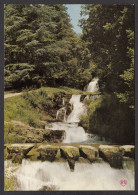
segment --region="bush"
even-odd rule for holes
[[[106,94],[95,100],[88,100],[85,102],[87,106],[88,109],[87,116],[83,115],[81,118],[80,125],[81,125],[85,128],[88,128],[89,133],[97,134],[106,138],[108,138],[112,140],[112,142],[122,144],[134,144],[134,135],[135,137],[134,128],[134,111],[131,109],[125,104],[119,102],[117,98],[114,94]]]
[[[83,115],[81,115],[80,118],[79,126],[82,126],[87,132],[89,128],[89,118],[87,114]]]

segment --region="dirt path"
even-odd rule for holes
[[[15,96],[21,95],[23,93],[21,92],[19,93],[13,93],[4,95],[4,99],[9,98]]]

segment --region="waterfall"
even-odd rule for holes
[[[22,164],[14,166],[9,160],[10,166],[6,160],[5,163],[5,175],[9,178],[15,177],[17,181],[16,191],[63,191],[61,190],[68,191],[81,190],[85,191],[92,190],[134,190],[134,160],[130,159],[123,162],[123,169],[117,169],[111,168],[109,164],[103,161],[98,161],[91,163],[81,163],[76,161],[75,166],[74,172],[71,172],[69,166],[67,162],[50,162],[46,161],[42,162],[38,160],[39,161],[31,161],[23,159]],[[86,108],[84,104],[80,100],[82,95],[72,95],[70,102],[71,106],[72,104],[73,109],[70,115],[66,118],[66,110],[64,97],[62,104],[64,106],[57,111],[56,119],[63,122],[54,122],[49,124],[44,128],[54,130],[65,130],[66,135],[62,143],[97,143],[95,144],[104,143],[111,143],[95,134],[87,134],[82,127],[78,126],[78,122],[80,121],[80,115],[86,113]],[[87,92],[93,92],[98,91],[98,78],[94,78],[87,87]],[[127,180],[127,186],[121,186],[120,183],[121,180]]]
[[[91,79],[93,80],[88,84],[86,91],[89,92],[97,92],[99,90],[98,81],[100,79],[96,78]]]
[[[65,139],[64,137],[63,143],[82,143],[88,140],[88,134],[86,133],[85,132],[83,128],[79,126],[78,127],[78,123],[74,123],[62,122],[54,122],[53,124],[52,122],[50,127],[48,126],[44,127],[47,129],[56,130],[65,130],[66,134]]]
[[[44,127],[47,129],[56,130],[65,130],[66,134],[65,139],[64,137],[63,143],[110,143],[110,141],[108,140],[106,140],[101,137],[100,136],[86,133],[84,129],[82,127],[78,126],[78,122],[80,121],[80,116],[83,114],[87,113],[87,110],[84,104],[80,101],[81,97],[81,95],[72,95],[72,96],[69,102],[72,105],[73,109],[67,119],[66,114],[66,108],[64,107],[60,108],[57,112],[56,119],[64,122],[55,122],[50,124],[50,128],[49,126]],[[94,78],[88,85],[87,87],[87,91],[92,92],[93,92],[99,89],[98,86],[98,78]],[[64,97],[62,102],[63,106],[65,106],[65,102]]]
[[[16,175],[18,186],[17,190],[28,191],[40,191],[45,190],[43,191],[56,190],[94,190],[134,190],[134,160],[131,165],[133,166],[122,169],[114,169],[110,167],[110,165],[104,162],[88,164],[82,163],[76,163],[74,172],[71,172],[67,162],[53,162],[53,163],[45,161],[46,162],[37,161],[33,161],[23,160],[22,165],[21,164],[14,174]],[[127,185],[123,187],[120,184],[120,180],[123,179],[127,180]]]
[[[73,105],[73,110],[69,116],[67,120],[67,122],[71,122],[69,123],[75,122],[79,122],[80,120],[79,118],[81,114],[86,113],[86,109],[83,103],[80,101],[81,95],[72,95],[72,98],[70,100],[70,104]]]

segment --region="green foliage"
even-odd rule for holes
[[[100,90],[105,92],[112,93],[116,93],[121,102],[125,102],[129,107],[134,107],[134,31],[135,27],[134,22],[134,5],[104,5],[98,4],[96,5],[92,4],[83,6],[82,14],[89,16],[81,21],[81,25],[83,29],[83,34],[82,38],[86,43],[91,55],[91,60],[94,68],[92,75],[98,75],[99,79]]]
[[[5,73],[5,87],[8,88],[12,88],[13,85],[15,88],[24,87],[29,87],[32,83],[32,78],[34,69],[34,65],[30,65],[25,63],[20,63],[16,64],[9,64],[6,66]]]
[[[87,114],[83,114],[85,115],[81,115],[80,118],[79,126],[82,126],[87,132],[89,129],[89,119]]]
[[[91,78],[91,69],[89,65],[89,51],[86,47],[86,44],[81,42],[80,38],[76,36],[72,29],[69,17],[66,10],[67,8],[63,5],[38,5],[34,4],[26,5],[11,5],[9,4],[5,6],[5,85],[6,89],[19,88],[34,86],[36,88],[43,86],[59,86],[63,85],[75,88],[79,88],[82,89],[88,82]]]
[[[126,144],[134,144],[134,135],[135,137],[134,128],[134,111],[127,107],[127,105],[125,104],[120,103],[115,95],[104,94],[104,95],[99,98],[95,100],[87,100],[86,104],[88,108],[88,114],[81,117],[80,125],[87,129],[90,133],[97,134],[104,137],[109,138],[113,143]]]

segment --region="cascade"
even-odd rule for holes
[[[53,163],[45,161],[44,162],[38,161],[33,161],[23,160],[22,165],[19,166],[17,170],[14,174],[16,176],[18,184],[18,190],[29,191],[36,191],[63,190],[134,190],[134,162],[129,162],[129,166],[123,168],[125,169],[114,169],[110,167],[110,165],[104,162],[98,163],[87,164],[83,163],[76,163],[74,172],[71,172],[67,162],[55,162]],[[121,179],[127,180],[127,185],[123,187],[119,184]],[[12,165],[11,168],[12,170]]]
[[[12,168],[14,170],[12,174],[16,177],[18,185],[18,190],[25,191],[43,191],[72,190],[127,190],[134,190],[134,160],[126,161],[123,164],[123,169],[117,169],[111,168],[109,164],[103,161],[99,162],[91,163],[82,163],[76,162],[74,172],[71,172],[68,164],[69,163],[65,162],[31,161],[23,159],[22,164],[15,168],[11,163],[10,165],[10,169],[7,161],[5,161],[5,169],[11,173]],[[54,122],[49,125],[44,126],[46,129],[57,130],[65,130],[66,135],[62,143],[110,143],[109,141],[102,138],[97,135],[87,134],[83,128],[78,125],[80,119],[80,115],[87,112],[85,105],[80,101],[82,95],[72,95],[70,102],[71,106],[72,104],[73,109],[67,119],[66,114],[65,101],[63,97],[63,107],[57,111],[56,119],[63,122]],[[87,92],[93,92],[98,91],[98,78],[94,78],[87,86]],[[127,180],[127,185],[123,187],[120,184],[120,180],[125,180],[123,179]],[[10,173],[8,177],[11,177]]]
[[[99,90],[98,81],[100,79],[96,78],[93,78],[92,80],[88,85],[86,89],[87,92],[97,92]]]
[[[74,122],[79,122],[80,120],[79,118],[81,114],[87,113],[86,112],[86,108],[82,102],[80,101],[81,95],[72,95],[72,98],[70,100],[70,104],[73,105],[73,110],[69,116],[68,117],[67,122],[71,122],[69,123]]]
[[[65,101],[63,97],[62,104],[64,106],[57,111],[56,119],[61,121],[63,122],[55,122],[50,124],[50,128],[49,126],[45,126],[46,129],[57,130],[65,130],[66,134],[65,139],[64,137],[63,143],[109,143],[109,140],[106,140],[99,136],[86,133],[84,129],[82,127],[78,126],[78,122],[79,124],[81,114],[83,114],[87,113],[87,110],[84,104],[80,101],[81,99],[81,95],[72,95],[72,96],[69,102],[72,105],[73,109],[69,116],[67,118],[66,114]],[[87,87],[87,91],[92,92],[90,91],[94,92],[98,90],[98,78],[94,78],[88,85]]]

